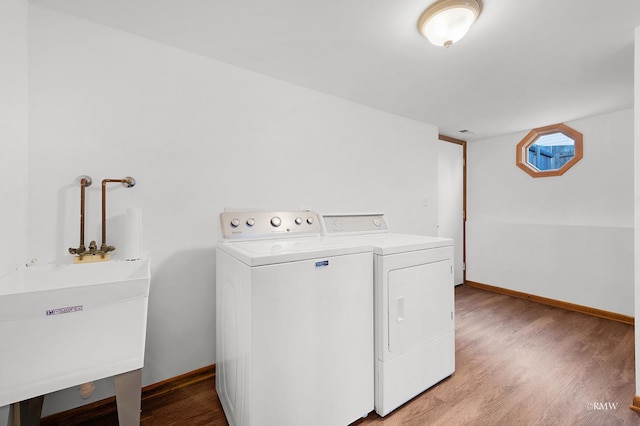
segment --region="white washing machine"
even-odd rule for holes
[[[390,233],[384,214],[323,214],[324,232],[330,237],[358,245],[367,244],[372,246],[374,260],[375,340],[375,411],[383,417],[403,404],[453,373],[455,368],[454,276],[453,271],[453,239]]]
[[[302,425],[345,426],[373,411],[374,400],[373,309],[373,261],[370,247],[321,236],[321,219],[315,212],[224,212],[220,216],[223,241],[218,246],[216,252],[216,389],[229,424],[233,426],[261,425],[296,426]]]

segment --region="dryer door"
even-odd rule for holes
[[[452,277],[452,263],[450,259],[443,260],[388,271],[388,348],[390,355],[394,357],[420,346],[449,332],[453,329],[453,295],[451,283]]]

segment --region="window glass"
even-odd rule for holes
[[[558,132],[541,136],[533,144],[529,146],[528,163],[532,166],[541,171],[550,170],[558,170],[574,157],[575,147],[574,140],[562,133]]]

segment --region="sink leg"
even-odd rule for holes
[[[120,426],[140,426],[141,398],[141,369],[137,369],[129,372],[114,376],[118,417]]]
[[[12,404],[13,418],[12,426],[36,426],[40,424],[41,413],[44,399],[44,395],[40,396]]]

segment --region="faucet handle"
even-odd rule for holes
[[[74,254],[81,255],[85,253],[86,251],[86,249],[84,245],[81,245],[77,248],[69,248],[68,250],[70,254]]]

